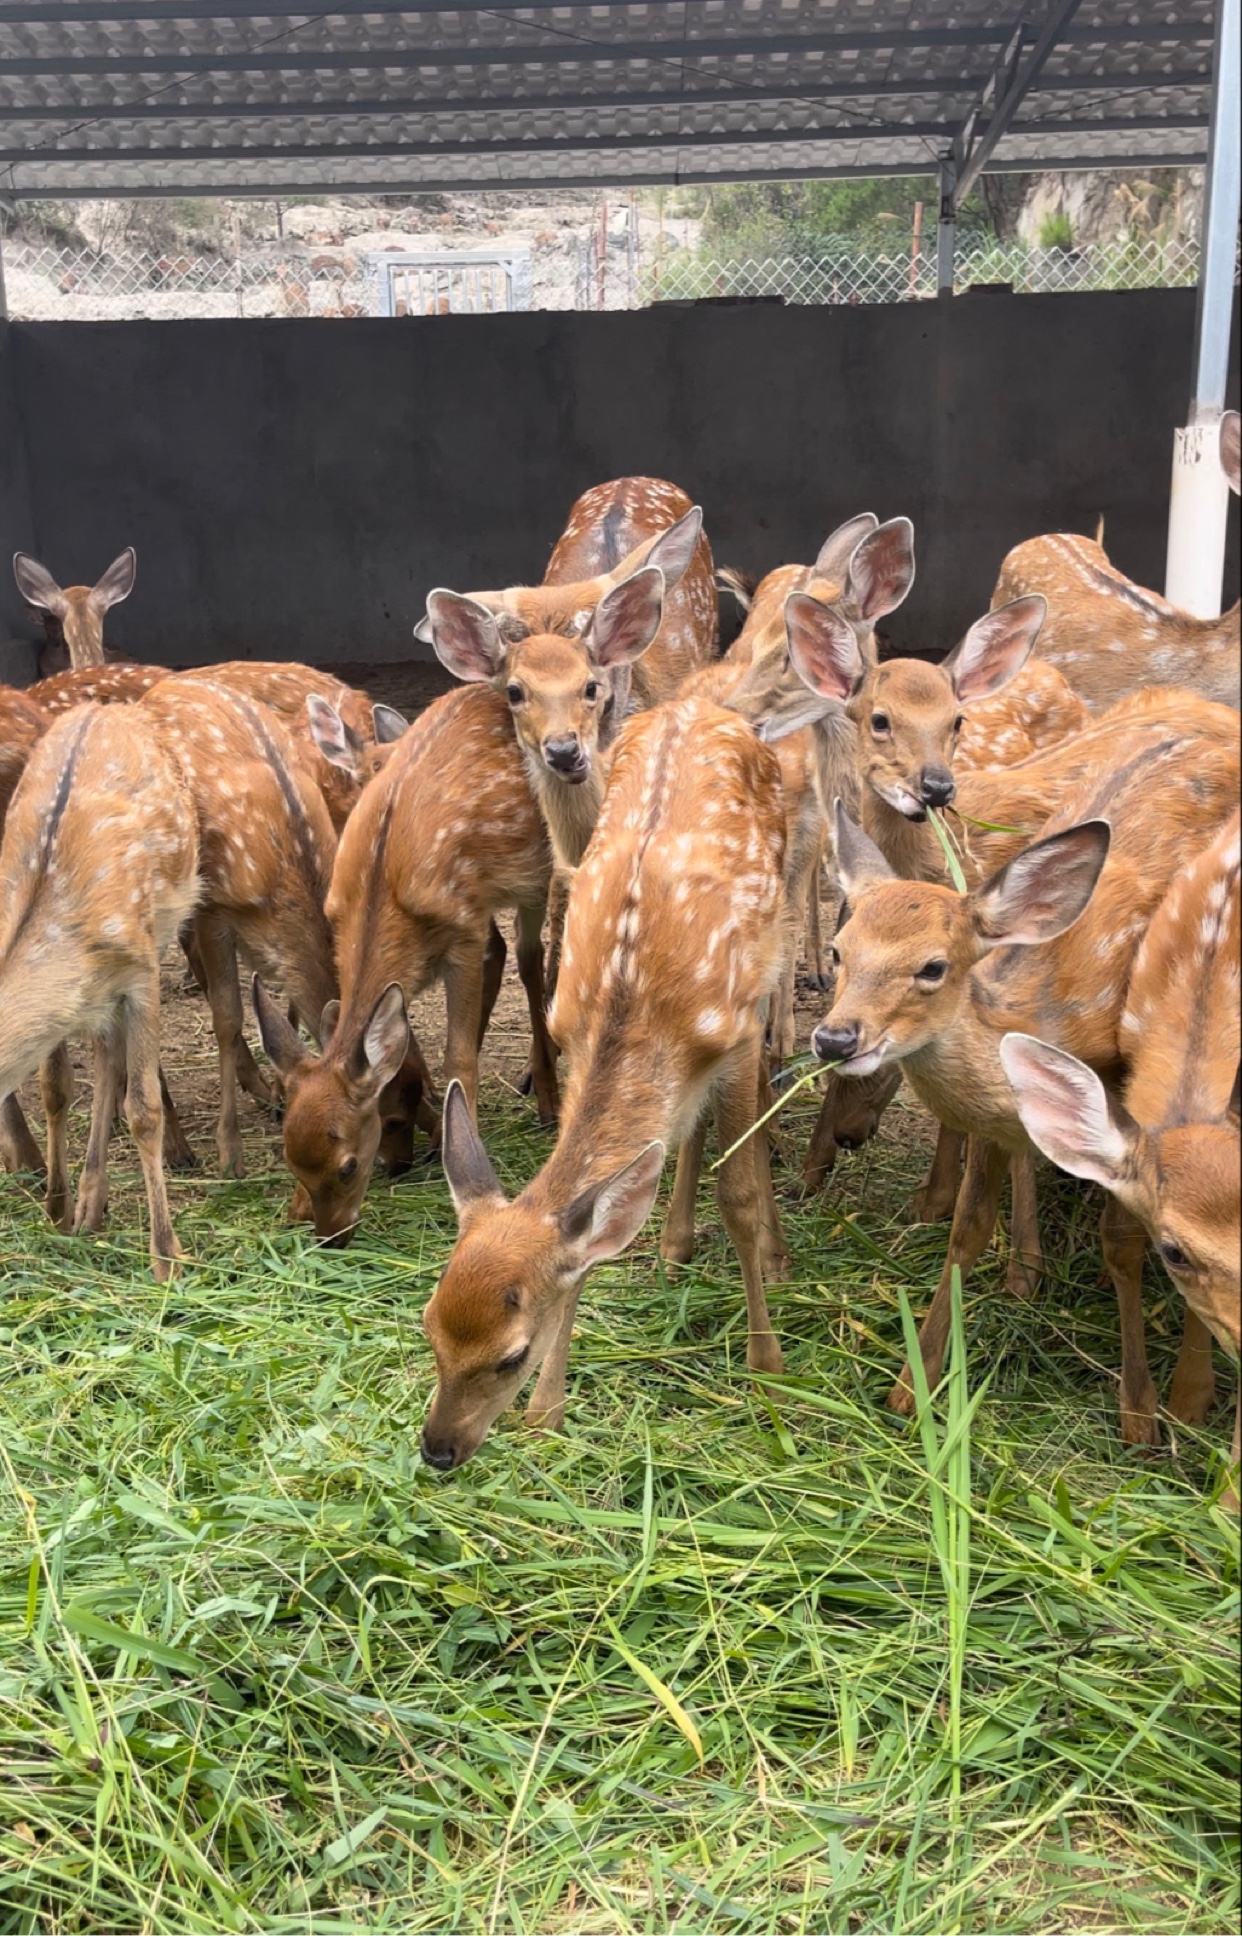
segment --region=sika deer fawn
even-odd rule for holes
[[[109,662],[65,670],[43,679],[30,688],[29,696],[50,716],[56,716],[84,703],[129,703],[137,700],[169,674],[167,668],[124,662]]]
[[[1132,1353],[1136,1383],[1146,1376],[1141,1294],[1143,1256],[1148,1235],[1188,1306],[1187,1334],[1170,1403],[1174,1416],[1194,1422],[1206,1417],[1214,1395],[1210,1344],[1213,1336],[1236,1362],[1242,1348],[1239,1101],[1240,993],[1239,900],[1240,826],[1236,812],[1190,867],[1174,878],[1135,955],[1118,1038],[1127,1071],[1123,1102],[1110,1093],[1094,1070],[1062,1049],[1018,1032],[1002,1037],[1000,1055],[1025,1130],[1042,1153],[1071,1174],[1102,1184],[1111,1194],[1105,1253],[1123,1311],[1134,1314]],[[1240,1393],[1231,1453],[1232,1466],[1239,1464],[1242,1406]],[[1158,1398],[1149,1378],[1141,1398],[1145,1413],[1154,1418]],[[1236,1476],[1224,1501],[1237,1509]]]
[[[664,574],[665,596],[660,632],[633,676],[634,710],[662,702],[673,695],[689,672],[714,658],[718,635],[718,609],[711,550],[702,527],[702,513],[676,485],[638,476],[595,487],[576,500],[540,585],[468,594],[494,614],[507,644],[529,636],[581,636],[590,616],[606,594],[645,566],[658,567]],[[430,619],[416,627],[416,637],[431,643]]]
[[[21,552],[14,554],[13,567],[18,589],[29,604],[42,612],[48,642],[41,657],[57,658],[67,652],[69,664],[75,669],[103,665],[108,656],[103,639],[104,612],[131,595],[136,575],[136,554],[131,546],[117,557],[93,587],[75,586],[61,589],[44,566]]]
[[[557,867],[568,873],[579,865],[598,818],[607,779],[607,749],[615,739],[627,709],[632,668],[651,645],[661,627],[665,580],[659,566],[645,566],[607,592],[587,618],[585,629],[571,637],[535,633],[506,644],[496,618],[486,607],[448,591],[433,591],[427,600],[432,642],[440,660],[458,680],[489,683],[508,705],[531,789],[545,817]]]
[[[965,897],[939,885],[898,880],[877,847],[838,809],[838,862],[853,914],[837,935],[838,978],[833,1009],[811,1040],[816,1053],[846,1076],[867,1075],[887,1062],[900,1061],[916,1092],[942,1124],[972,1138],[965,1178],[957,1199],[944,1274],[920,1336],[930,1382],[939,1378],[947,1326],[952,1265],[971,1268],[991,1236],[1009,1155],[1030,1148],[999,1058],[999,1037],[1011,1030],[1044,1035],[1108,1074],[1122,1059],[1119,1035],[1125,992],[1138,942],[1175,873],[1230,814],[1240,774],[1237,735],[1227,710],[1198,701],[1199,728],[1140,726],[1112,739],[1100,733],[1094,754],[1082,754],[1080,785],[1069,792],[1039,840]],[[1132,1360],[1132,1323],[1123,1310],[1122,1435],[1136,1443],[1154,1431],[1141,1374]],[[895,1409],[910,1410],[911,1387],[905,1374],[889,1399]]]
[[[142,1165],[149,1209],[151,1259],[156,1278],[165,1280],[179,1251],[170,1218],[163,1175],[159,1051],[159,953],[191,912],[198,896],[196,815],[183,778],[150,725],[131,710],[88,707],[53,725],[35,747],[9,808],[0,855],[0,1094],[12,1093],[42,1062],[49,1135],[48,1208],[60,1223],[68,1216],[65,1123],[70,1087],[65,1039],[83,1031],[95,1037],[95,1080],[89,1145],[72,1226],[79,1231],[99,1229],[107,1204],[106,1154],[120,1086],[124,1079],[126,1112]]]
[[[515,741],[508,705],[487,686],[470,686],[435,701],[406,731],[354,810],[341,839],[327,904],[341,977],[341,1006],[320,1058],[310,1056],[274,1003],[257,990],[256,1009],[263,1043],[286,1082],[285,1153],[299,1186],[292,1214],[311,1214],[319,1238],[343,1244],[356,1228],[381,1131],[380,1094],[401,1069],[409,1040],[403,988],[412,998],[437,979],[444,983],[447,1003],[446,1074],[462,1082],[471,1109],[475,1108],[479,1049],[499,986],[500,963],[488,955],[495,914],[515,906],[518,918],[518,966],[528,997],[533,1039],[532,1072],[542,1120],[556,1120],[556,1082],[543,1007],[542,925],[552,866],[546,833]]]
[[[37,742],[50,724],[45,713],[25,693],[13,688],[0,687],[0,833],[2,837],[9,804]],[[40,1171],[43,1167],[42,1159],[16,1095],[0,1095],[0,1165],[11,1171]]]
[[[760,1007],[779,975],[784,820],[776,761],[739,719],[702,700],[678,700],[629,722],[618,743],[598,829],[571,889],[561,976],[551,1025],[569,1058],[562,1131],[552,1157],[514,1201],[507,1203],[458,1087],[450,1087],[445,1106],[444,1163],[460,1224],[460,1238],[424,1316],[439,1379],[421,1442],[425,1459],[442,1470],[466,1462],[533,1371],[543,1366],[527,1417],[555,1429],[564,1414],[566,1364],[576,1306],[587,1271],[633,1242],[652,1208],[668,1144],[690,1149],[706,1099],[714,1091],[721,1145],[728,1149],[754,1121],[762,1042]],[[742,1267],[748,1309],[748,1362],[755,1371],[780,1371],[781,1359],[764,1295],[764,1269],[784,1250],[762,1139],[754,1136],[736,1148],[720,1170],[720,1210]],[[680,1157],[673,1216],[691,1211]]]

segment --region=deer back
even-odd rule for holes
[[[1089,709],[1057,667],[1048,661],[1032,659],[995,697],[978,701],[967,709],[954,760],[955,771],[964,772],[987,766],[1010,765],[1055,746],[1092,723]]]
[[[249,696],[277,714],[292,738],[300,764],[320,789],[338,834],[357,799],[361,788],[350,773],[326,759],[314,739],[305,701],[312,695],[329,702],[363,748],[374,744],[373,707],[368,695],[313,667],[291,662],[231,661],[178,675],[190,679],[207,677],[218,686]]]
[[[1155,684],[1184,686],[1235,709],[1239,708],[1240,640],[1238,602],[1217,619],[1199,619],[1173,606],[1159,594],[1136,585],[1113,567],[1099,543],[1071,533],[1031,539],[1010,552],[1003,562],[993,598],[994,607],[1028,591],[1045,595],[1049,613],[1035,646],[1036,654],[1056,666],[1095,712],[1121,697]]]
[[[169,676],[167,668],[119,661],[66,670],[38,682],[29,689],[29,695],[47,714],[56,715],[84,703],[115,704],[130,703],[140,698],[156,684]]]

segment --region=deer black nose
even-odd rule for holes
[[[954,777],[943,768],[930,767],[923,769],[920,782],[920,796],[923,804],[937,808],[947,806],[955,796],[956,787]]]
[[[576,736],[554,740],[545,740],[543,748],[545,760],[553,771],[564,773],[573,772],[581,763],[582,755],[580,743]]]
[[[455,1449],[452,1444],[432,1444],[424,1431],[421,1441],[421,1455],[424,1461],[437,1470],[446,1471],[453,1467],[455,1459]]]
[[[856,1024],[834,1027],[824,1024],[814,1030],[811,1040],[813,1050],[818,1059],[827,1062],[837,1062],[847,1060],[857,1051],[860,1037],[860,1027]]]

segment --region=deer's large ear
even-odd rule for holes
[[[1230,487],[1235,494],[1242,492],[1242,419],[1237,411],[1226,411],[1222,417],[1220,427],[1220,453],[1221,463]]]
[[[68,601],[62,589],[43,565],[27,555],[17,551],[13,559],[14,575],[18,588],[29,604],[63,618],[68,609]]]
[[[817,576],[827,579],[840,587],[845,585],[850,559],[860,543],[879,528],[879,518],[872,512],[865,512],[854,517],[837,527],[824,542],[816,558],[814,569]]]
[[[358,774],[360,747],[356,736],[343,720],[335,707],[320,695],[312,693],[306,696],[306,706],[313,741],[325,760],[355,778]]]
[[[841,800],[837,799],[834,810],[834,829],[838,870],[844,895],[851,899],[863,888],[898,878],[881,851],[852,819],[846,811]]]
[[[1072,926],[1087,906],[1107,857],[1111,835],[1109,822],[1095,819],[1050,836],[1021,852],[975,891],[970,900],[974,931],[985,947],[1038,944],[1053,939]]]
[[[388,744],[397,742],[408,729],[409,721],[396,709],[377,701],[373,707],[373,727],[375,742],[379,744]]]
[[[658,566],[647,565],[641,568],[606,593],[593,613],[586,637],[593,657],[598,665],[605,668],[634,662],[650,646],[661,626],[665,588],[664,574]]]
[[[630,1163],[603,1182],[587,1189],[562,1213],[559,1220],[562,1238],[573,1255],[573,1267],[579,1271],[620,1254],[635,1239],[650,1213],[657,1192],[665,1155],[665,1145],[654,1140]]]
[[[136,577],[136,553],[133,547],[127,547],[111,564],[90,591],[89,600],[92,607],[100,616],[112,606],[127,599],[133,589]]]
[[[871,624],[896,609],[908,595],[915,578],[914,535],[911,519],[900,517],[884,523],[858,544],[849,561],[846,579],[844,603],[851,616]]]
[[[485,606],[474,600],[448,590],[436,589],[428,596],[427,611],[431,642],[438,658],[455,677],[467,682],[486,682],[496,677],[503,664],[505,650],[495,617]]]
[[[1027,663],[1047,613],[1047,602],[1042,594],[1028,594],[987,613],[971,626],[965,638],[941,664],[950,676],[956,698],[963,704],[991,696],[1005,687]]]
[[[790,661],[805,686],[822,697],[846,703],[858,689],[865,676],[865,667],[853,628],[838,611],[806,593],[794,592],[787,597],[784,607],[786,639]]]
[[[504,1201],[504,1194],[471,1115],[465,1092],[460,1082],[455,1078],[449,1083],[443,1104],[441,1153],[443,1166],[459,1221],[478,1203],[485,1200]]]
[[[252,982],[252,1000],[263,1048],[280,1075],[285,1078],[312,1059],[310,1052],[303,1043],[284,1010],[270,995],[256,973]]]
[[[405,998],[401,986],[394,982],[385,988],[375,1003],[360,1038],[348,1056],[348,1072],[354,1080],[366,1083],[377,1091],[391,1081],[401,1067],[409,1046],[410,1032]]]
[[[1048,1159],[1070,1174],[1114,1189],[1125,1179],[1130,1157],[1141,1133],[1120,1103],[1110,1096],[1096,1073],[1069,1053],[1022,1033],[1007,1033],[999,1044],[1001,1061],[1015,1097],[1021,1121],[1033,1143]]]
[[[648,552],[644,562],[645,566],[657,568],[663,572],[665,592],[673,589],[680,581],[689,567],[702,534],[703,514],[699,505],[694,507],[658,537]]]

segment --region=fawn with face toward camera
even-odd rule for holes
[[[1239,905],[1240,825],[1236,812],[1190,867],[1175,878],[1134,956],[1119,1038],[1127,1070],[1123,1102],[1111,1094],[1094,1071],[1064,1050],[1022,1033],[1007,1034],[999,1050],[1025,1129],[1037,1147],[1063,1170],[1103,1185],[1115,1198],[1107,1260],[1122,1306],[1141,1308],[1141,1274],[1147,1234],[1188,1305],[1188,1342],[1201,1327],[1199,1350],[1183,1351],[1169,1406],[1175,1417],[1196,1422],[1206,1416],[1214,1396],[1210,1339],[1215,1338],[1236,1363],[1242,1348],[1239,1093],[1240,909]],[[1239,1463],[1242,1404],[1240,1391],[1230,1458]],[[1157,1395],[1150,1382],[1144,1402],[1154,1416]],[[1224,1499],[1237,1509],[1236,1476]]]
[[[784,1251],[762,1136],[739,1140],[754,1123],[762,1039],[760,1007],[779,975],[784,818],[776,760],[739,718],[701,700],[683,700],[631,720],[618,742],[599,826],[571,888],[561,973],[551,1024],[570,1063],[561,1131],[553,1156],[517,1198],[507,1203],[458,1088],[446,1096],[443,1156],[460,1224],[460,1238],[424,1316],[437,1364],[437,1389],[423,1433],[423,1457],[441,1470],[465,1463],[532,1373],[543,1366],[527,1417],[554,1429],[564,1417],[566,1362],[578,1298],[588,1270],[632,1243],[652,1208],[667,1146],[682,1144],[669,1224],[680,1244],[693,1220],[698,1121],[713,1092],[722,1149],[737,1146],[720,1168],[720,1210],[742,1267],[748,1311],[748,1363],[754,1371],[778,1371],[782,1362],[765,1303],[764,1272],[782,1268]]]
[[[106,1151],[123,1079],[126,1111],[143,1169],[150,1219],[150,1250],[155,1277],[166,1280],[178,1251],[168,1208],[162,1161],[163,1116],[159,1078],[159,954],[194,908],[199,893],[197,816],[183,777],[152,726],[133,710],[85,707],[51,727],[35,746],[9,807],[0,854],[0,1095],[14,1091],[41,1063],[49,1133],[48,1210],[61,1226],[69,1225],[66,1128],[71,1082],[65,1039],[84,1032],[95,1038],[95,1079],[89,1144],[71,1227],[92,1232],[101,1226],[107,1201]]]
[[[441,697],[412,724],[367,787],[343,831],[327,903],[340,974],[341,1000],[320,1058],[308,1053],[274,1003],[256,990],[256,1012],[265,1048],[286,1081],[285,1154],[298,1184],[290,1216],[310,1216],[322,1240],[346,1243],[356,1226],[384,1124],[382,1105],[389,1084],[400,1084],[414,1053],[404,1004],[438,979],[445,987],[447,1014],[445,1072],[463,1083],[471,1110],[476,1100],[479,1049],[498,990],[504,955],[490,950],[497,912],[517,909],[519,969],[527,994],[533,1037],[532,1072],[542,1120],[556,1121],[556,1081],[543,1004],[542,928],[552,861],[543,821],[526,779],[506,702],[488,687],[473,685]]]
[[[875,845],[838,810],[838,860],[853,913],[837,936],[838,977],[833,1008],[811,1040],[816,1053],[850,1077],[898,1060],[924,1103],[944,1125],[972,1138],[965,1179],[957,1199],[944,1274],[920,1336],[930,1381],[938,1379],[946,1335],[952,1266],[971,1268],[991,1236],[1009,1153],[1030,1148],[999,1055],[1000,1037],[1011,1029],[1047,1036],[1107,1075],[1122,1065],[1119,1025],[1137,943],[1176,871],[1214,834],[1233,808],[1239,776],[1238,737],[1228,710],[1198,700],[1198,729],[1149,725],[1133,728],[1121,750],[1107,742],[1043,830],[1043,837],[966,896],[934,884],[899,881]],[[1145,1372],[1134,1351],[1134,1313],[1122,1310],[1122,1418],[1127,1442],[1149,1442],[1155,1429]],[[912,1402],[908,1375],[903,1375],[889,1402],[907,1412]]]
[[[43,615],[47,641],[40,655],[40,671],[61,671],[66,657],[72,668],[103,667],[109,655],[103,641],[103,621],[105,612],[131,595],[136,575],[136,554],[131,546],[121,553],[93,586],[60,587],[44,566],[20,551],[14,555],[13,568],[17,585],[24,598]]]

